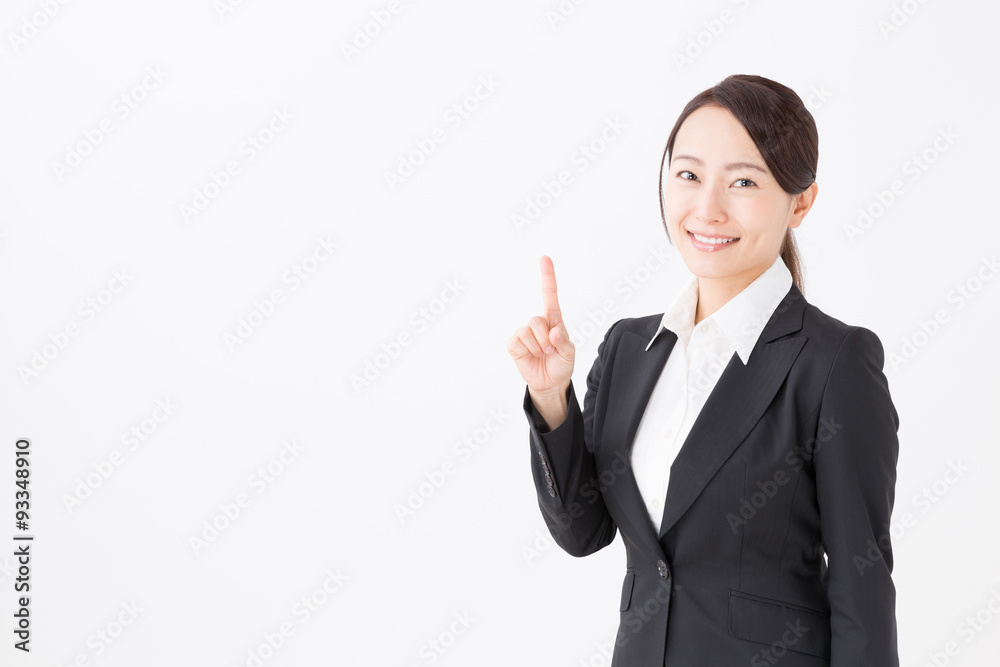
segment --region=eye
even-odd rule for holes
[[[684,180],[693,180],[690,178],[688,178],[684,176],[684,174],[688,174],[694,177],[694,175],[691,171],[683,170],[677,173],[677,175],[681,177]]]
[[[741,187],[745,187],[756,186],[756,183],[748,179],[744,178],[740,178],[735,182],[739,183],[743,182],[751,185],[744,186],[739,186]]]

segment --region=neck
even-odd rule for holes
[[[698,277],[698,298],[694,322],[696,325],[713,314],[741,292],[767,270],[767,266],[763,267],[754,267],[739,274],[722,278],[710,278]]]

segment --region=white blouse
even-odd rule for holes
[[[717,311],[694,327],[694,318],[697,302],[697,276],[693,277],[677,295],[664,313],[660,328],[647,347],[646,351],[667,328],[678,337],[651,395],[637,430],[630,454],[633,472],[653,526],[658,533],[662,518],[671,466],[715,384],[735,352],[745,366],[765,324],[794,282],[780,255],[767,270]]]

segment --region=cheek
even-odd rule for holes
[[[687,205],[685,194],[682,189],[664,186],[663,208],[667,221],[669,227],[677,227],[690,207]]]
[[[773,202],[762,199],[748,199],[740,203],[739,210],[739,218],[743,228],[757,236],[768,236],[783,235],[785,227],[778,223],[782,220],[783,210]]]

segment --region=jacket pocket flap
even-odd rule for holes
[[[829,659],[831,637],[830,616],[821,611],[730,590],[728,623],[730,634],[738,638]]]
[[[624,579],[621,598],[620,611],[624,612],[628,610],[630,604],[634,581],[634,570],[628,570]]]

